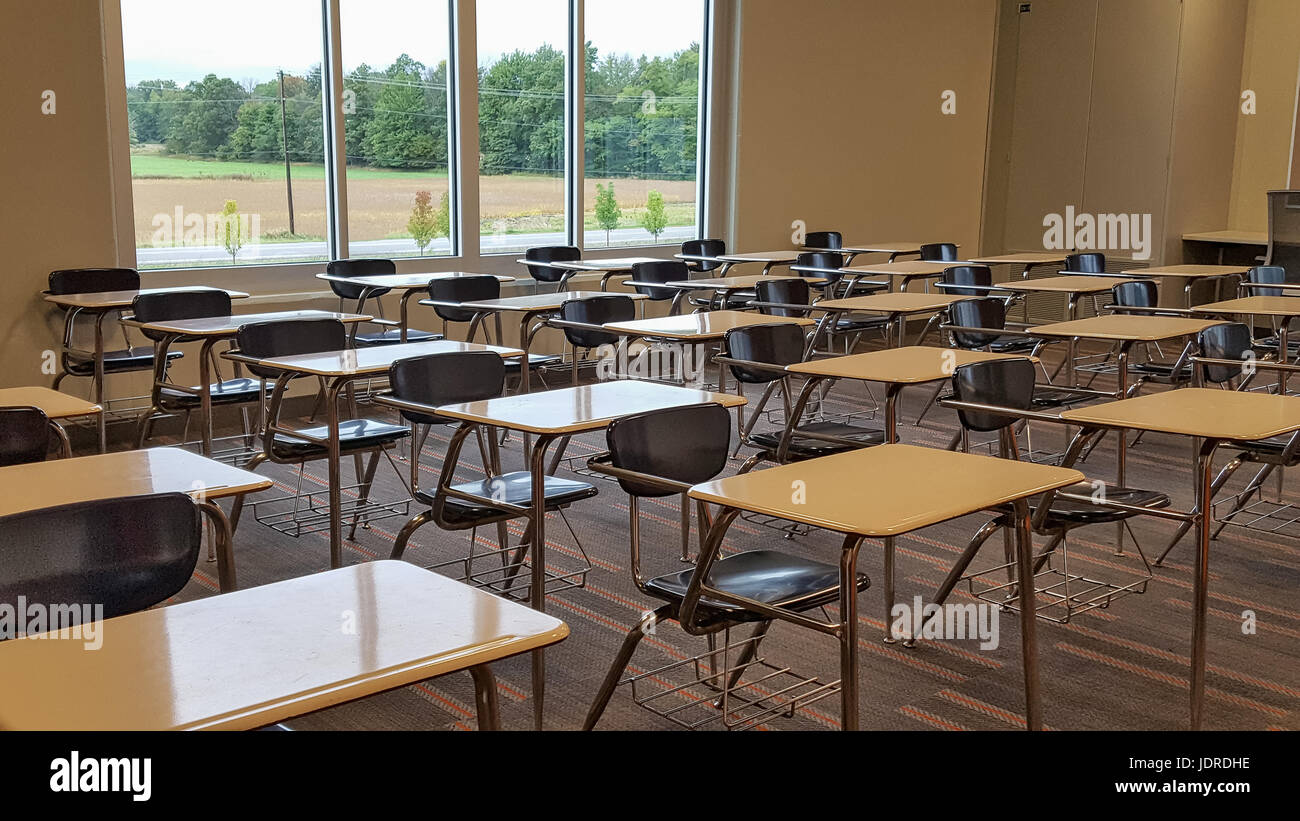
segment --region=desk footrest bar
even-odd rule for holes
[[[250,502],[256,521],[295,539],[305,534],[330,530],[328,491],[323,489],[299,494],[289,494]],[[348,527],[354,518],[361,527],[384,519],[409,515],[411,498],[382,501],[367,500],[364,504],[355,499],[343,499],[341,507],[342,522]],[[341,488],[344,494],[358,491],[361,485],[348,485]]]
[[[1277,502],[1261,499],[1243,506],[1238,510],[1230,512],[1220,517],[1217,510],[1221,507],[1226,507],[1229,511],[1240,498],[1240,494],[1235,494],[1214,503],[1215,519],[1219,523],[1254,531],[1293,538],[1300,538],[1300,506],[1295,503]]]

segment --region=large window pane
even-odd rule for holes
[[[138,263],[141,268],[214,266],[317,260],[327,257],[327,224],[321,92],[322,18],[319,0],[225,0],[219,8],[159,0],[122,0],[123,34]]]
[[[563,0],[477,0],[480,158],[480,216],[482,253],[516,251],[538,245],[565,243],[565,145],[564,123],[565,57],[568,27],[568,4]]]
[[[449,129],[448,114],[449,4],[430,0],[343,0],[341,7],[341,44],[344,76],[343,115],[346,136],[348,228],[349,255],[353,257],[392,257],[449,254],[452,222],[449,189]]]
[[[585,31],[587,42],[585,94],[585,247],[674,243],[696,236],[696,180],[698,169],[699,68],[704,19],[704,0],[656,0],[652,14],[640,5],[619,0],[585,0]]]

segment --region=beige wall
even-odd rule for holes
[[[784,0],[744,0],[739,4],[730,89],[737,117],[731,161],[733,204],[727,239],[738,249],[789,248],[793,220],[804,220],[809,230],[841,230],[848,240],[954,241],[977,251],[996,13],[996,0],[939,0],[917,4],[884,0],[831,0],[794,4]],[[956,91],[957,115],[941,114],[941,93]]]
[[[1245,36],[1245,52],[1239,88],[1255,90],[1257,103],[1256,115],[1238,117],[1235,158],[1228,227],[1240,230],[1267,231],[1266,190],[1286,188],[1294,117],[1298,70],[1300,66],[1300,3],[1295,0],[1249,0]]]

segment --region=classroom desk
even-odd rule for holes
[[[72,324],[78,315],[84,312],[94,317],[94,346],[91,352],[94,369],[92,380],[94,402],[102,407],[105,403],[103,398],[105,372],[104,355],[103,321],[108,314],[130,307],[136,295],[199,290],[224,290],[233,299],[244,299],[249,297],[248,293],[205,286],[179,286],[162,288],[70,294],[53,294],[43,291],[43,299],[65,311],[64,353],[85,353],[71,347]],[[101,410],[98,419],[98,428],[100,452],[107,450],[106,413]]]
[[[1252,259],[1263,252],[1268,244],[1268,236],[1266,232],[1257,232],[1230,230],[1184,233],[1181,238],[1184,243],[1193,243],[1195,247],[1207,245],[1217,250],[1217,264],[1225,264],[1225,253],[1228,248],[1239,249],[1250,255]],[[1201,257],[1199,253],[1193,251],[1193,257]]]
[[[840,647],[842,718],[844,730],[858,730],[856,559],[864,538],[889,539],[982,510],[1010,504],[1014,506],[1021,607],[1022,654],[1025,683],[1027,728],[1041,729],[1032,574],[1032,542],[1026,498],[1085,480],[1077,470],[909,445],[887,444],[701,483],[690,490],[689,497],[721,506],[700,553],[696,575],[706,580],[728,529],[740,512],[760,513],[844,535],[840,563],[839,623],[829,623],[789,613],[703,585],[704,599],[725,601],[837,637]],[[889,477],[867,494],[853,477]],[[689,625],[694,614],[683,610],[680,621]],[[803,494],[792,494],[791,487],[802,487]]]
[[[851,282],[855,283],[863,276],[879,276],[888,277],[896,291],[906,291],[908,284],[914,280],[923,280],[925,287],[925,292],[929,292],[930,280],[940,278],[946,269],[960,263],[944,262],[916,261],[894,262],[891,258],[891,262],[841,267],[844,276],[849,277]]]
[[[205,456],[212,456],[212,418],[210,356],[212,348],[221,340],[234,338],[243,325],[272,321],[327,319],[336,319],[346,324],[355,324],[371,319],[370,315],[331,312],[314,310],[295,310],[191,319],[158,321],[146,323],[131,319],[123,319],[122,324],[164,335],[158,345],[159,355],[165,356],[168,349],[180,339],[198,339],[202,341],[199,359],[199,385],[194,387],[165,382],[167,387],[189,393],[197,392],[200,398],[201,451]],[[150,413],[152,409],[146,409],[143,413]]]
[[[669,314],[678,314],[681,302],[689,291],[709,291],[714,292],[708,309],[713,311],[713,306],[725,306],[734,292],[752,289],[760,282],[781,279],[796,279],[801,277],[790,275],[778,275],[765,273],[760,275],[736,276],[725,276],[685,280],[667,281],[664,285],[678,290],[670,305]],[[824,278],[808,277],[804,278],[810,285],[826,283]]]
[[[342,566],[341,478],[338,399],[341,392],[353,381],[387,373],[393,362],[403,359],[447,352],[492,351],[506,359],[523,355],[520,349],[444,340],[408,343],[262,359],[241,358],[262,367],[279,371],[275,389],[280,390],[281,384],[298,375],[318,376],[326,379],[325,404],[328,433],[323,441],[305,436],[299,431],[269,423],[267,436],[277,432],[325,446],[327,454],[330,533],[330,562],[332,569]]]
[[[604,291],[573,291],[510,297],[461,303],[460,307],[477,312],[482,316],[490,314],[517,313],[520,317],[519,323],[521,354],[521,371],[519,391],[526,394],[530,389],[530,350],[533,338],[544,325],[540,324],[530,329],[529,325],[536,319],[558,313],[566,301],[599,296],[610,296]],[[647,297],[642,294],[619,294],[634,300],[642,300]],[[476,317],[470,328],[470,339],[480,318]]]
[[[0,389],[0,407],[34,407],[42,410],[53,425],[67,456],[71,456],[71,444],[66,432],[60,423],[61,420],[102,414],[101,405],[42,386],[29,386]]]
[[[475,682],[479,729],[497,730],[497,694],[489,663],[564,640],[569,631],[562,621],[406,563],[383,560],[296,578],[228,594],[121,616],[102,622],[103,646],[91,653],[75,640],[12,640],[0,644],[0,727],[9,730],[244,730],[264,726],[437,676],[468,670]]]
[[[1194,731],[1202,726],[1206,653],[1206,616],[1208,603],[1209,555],[1212,519],[1211,486],[1215,451],[1224,442],[1261,440],[1294,432],[1300,428],[1300,398],[1258,393],[1199,388],[1185,388],[1108,403],[1066,410],[1060,415],[1063,419],[1090,428],[1112,429],[1123,433],[1128,430],[1139,430],[1191,437],[1197,444],[1195,471],[1195,507],[1191,513],[1195,518],[1198,544],[1193,583],[1193,634],[1191,654],[1190,725]]]
[[[1058,293],[1067,295],[1067,317],[1072,320],[1078,318],[1078,305],[1080,298],[1084,296],[1110,292],[1114,286],[1132,280],[1083,274],[1070,274],[1031,280],[1026,279],[997,283],[997,287],[1020,293]]]
[[[447,447],[451,450],[480,425],[536,435],[529,458],[533,497],[527,512],[531,551],[529,602],[537,611],[545,610],[545,497],[546,453],[552,443],[562,440],[557,459],[568,439],[574,435],[602,429],[618,418],[646,412],[710,402],[729,408],[745,405],[746,399],[742,396],[697,390],[644,381],[620,380],[438,407],[435,412],[440,416],[460,420],[461,424]],[[541,729],[544,688],[544,657],[539,650],[533,657],[534,710],[537,729]],[[500,506],[491,499],[450,491],[454,479],[444,466],[437,490],[492,506]]]
[[[1020,278],[1027,279],[1030,271],[1035,267],[1046,265],[1055,265],[1064,264],[1066,257],[1065,253],[1053,252],[1026,252],[971,258],[965,262],[972,264],[1023,266]],[[961,262],[953,262],[949,265],[961,265]]]
[[[1246,265],[1212,265],[1178,264],[1137,269],[1123,270],[1120,274],[1126,277],[1164,279],[1183,279],[1187,281],[1184,287],[1184,307],[1191,308],[1191,288],[1196,280],[1229,275],[1245,275],[1252,266]]]
[[[226,592],[237,588],[232,535],[228,519],[214,500],[238,497],[272,487],[271,479],[221,463],[179,448],[159,447],[0,467],[0,516],[69,504],[112,498],[181,491],[194,497],[214,525],[216,536],[214,547],[217,558],[220,591]]]
[[[718,274],[718,278],[726,278],[730,269],[736,265],[761,262],[764,266],[761,274],[767,275],[772,267],[790,265],[796,261],[799,254],[809,249],[793,250],[784,250],[740,253],[726,253],[713,256],[678,253],[673,258],[692,263],[722,264]]]
[[[607,291],[609,282],[613,277],[631,272],[635,264],[664,261],[663,258],[637,257],[626,257],[622,258],[614,258],[568,261],[557,261],[550,263],[550,266],[575,273],[584,272],[597,272],[602,273],[599,288],[600,292]]]
[[[1289,297],[1249,296],[1196,306],[1192,310],[1197,313],[1227,316],[1250,316],[1253,329],[1253,316],[1265,316],[1278,320],[1279,361],[1284,364],[1288,363],[1289,353],[1289,326],[1294,318],[1300,315],[1300,299]],[[1286,392],[1288,373],[1284,370],[1279,373],[1279,386],[1282,393]]]
[[[890,292],[863,296],[820,301],[811,307],[825,312],[811,338],[808,350],[815,349],[817,342],[838,319],[840,314],[857,312],[886,314],[888,323],[898,325],[898,347],[904,345],[906,317],[917,314],[934,314],[944,311],[953,303],[971,297],[932,293]]]
[[[920,253],[922,243],[905,241],[882,241],[884,242],[844,243],[837,249],[805,246],[803,250],[807,252],[836,252],[844,255],[844,262],[846,266],[851,265],[854,258],[860,254],[881,253],[888,254],[888,262],[894,262],[898,256],[908,256]]]
[[[484,274],[469,272],[452,271],[448,272],[380,275],[376,276],[355,276],[333,275],[326,273],[316,274],[317,279],[349,285],[362,289],[359,304],[363,304],[378,290],[395,290],[403,292],[400,301],[400,342],[404,343],[408,341],[408,302],[414,294],[427,290],[429,284],[436,280],[483,276],[493,276],[500,282],[513,282],[517,278],[507,275]]]

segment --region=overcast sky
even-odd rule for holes
[[[300,73],[321,60],[320,0],[222,0],[219,4],[181,3],[176,0],[122,0],[124,49],[127,85],[150,79],[173,79],[182,85],[212,72],[238,81],[266,81],[279,69]],[[344,72],[364,62],[377,69],[385,68],[404,51],[429,66],[447,58],[447,4],[441,0],[341,0]],[[669,55],[700,39],[703,0],[586,0],[586,37],[601,54]],[[567,3],[563,0],[477,0],[479,64],[488,64],[504,53],[519,49],[531,51],[544,42],[561,48],[567,36]]]

